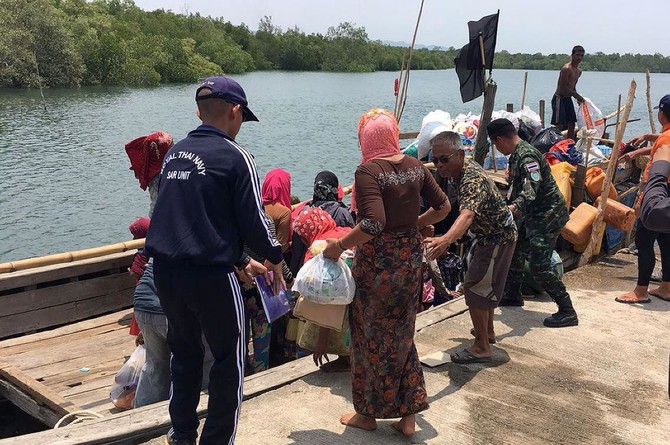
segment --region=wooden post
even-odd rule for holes
[[[608,165],[605,179],[603,183],[600,200],[595,221],[593,225],[590,239],[588,244],[579,261],[578,266],[586,264],[591,258],[593,254],[594,247],[597,243],[597,240],[603,220],[604,211],[608,197],[612,180],[616,171],[617,165],[616,161],[619,157],[621,141],[622,141],[629,116],[635,98],[636,82],[632,80],[630,86],[627,99],[620,124],[616,130],[615,142]]]
[[[506,111],[512,113],[514,112],[514,105],[511,103],[507,103],[506,106]]]
[[[545,100],[543,99],[539,101],[539,112],[541,120],[542,128],[546,127],[545,126]]]
[[[493,111],[497,86],[494,82],[489,82],[484,91],[484,101],[474,150],[475,161],[483,166],[486,155],[486,151],[483,150],[488,136],[486,127],[491,121],[491,116]],[[495,162],[495,151],[492,144],[492,151],[493,159]]]
[[[526,71],[524,75],[523,89],[522,96],[521,105],[521,109],[523,109],[525,105],[526,90],[527,84],[528,75],[528,71]]]
[[[650,72],[648,68],[646,71],[646,90],[647,106],[650,122],[650,126],[652,134],[656,134],[656,130],[655,119],[653,113],[650,92]]]

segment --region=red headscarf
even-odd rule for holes
[[[291,209],[290,186],[291,178],[290,173],[280,168],[271,169],[266,175],[262,187],[262,192],[263,204],[266,205],[274,203],[278,203],[290,209]]]
[[[149,184],[161,170],[163,160],[167,152],[173,146],[173,139],[170,134],[159,131],[148,135],[142,136],[126,144],[125,149],[130,160],[131,164],[130,169],[134,171],[135,177],[139,180],[141,189],[145,190]]]
[[[324,240],[330,238],[340,238],[351,231],[351,227],[337,227],[335,220],[325,211],[319,207],[309,207],[297,215],[294,219],[292,226],[293,230],[307,241],[308,247],[317,240]],[[310,251],[308,250],[305,257],[305,261],[309,260],[312,256]]]
[[[150,218],[146,217],[141,217],[143,218],[139,218],[129,225],[129,230],[135,239],[146,238],[146,234],[147,234],[150,222]]]
[[[358,124],[358,136],[362,155],[361,164],[365,163],[376,158],[392,156],[400,153],[399,144],[399,129],[397,121],[394,115],[387,110],[379,108],[373,108],[362,115]],[[352,190],[352,200],[351,204],[352,210],[356,211],[355,186]]]

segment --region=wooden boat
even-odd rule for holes
[[[144,239],[96,249],[97,257],[91,250],[85,259],[67,261],[81,256],[75,252],[0,265],[8,271],[0,274],[0,395],[51,428],[65,416],[89,412],[97,413],[102,419],[0,441],[2,445],[14,443],[41,445],[45,443],[74,444],[130,443],[164,434],[171,425],[165,401],[134,410],[120,411],[111,404],[109,393],[116,373],[135,348],[133,339],[128,333],[132,309],[134,282],[127,271],[137,247],[143,246]],[[245,378],[244,395],[249,398],[294,381],[318,370],[310,356]],[[463,299],[459,298],[420,314],[417,320],[417,330],[464,312],[466,308]],[[200,416],[206,416],[207,395],[203,393],[198,410]]]

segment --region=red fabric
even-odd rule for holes
[[[131,271],[137,275],[137,282],[139,279],[142,275],[144,273],[145,267],[148,261],[147,257],[142,251],[138,251],[134,256],[133,261],[130,267]]]
[[[131,319],[130,329],[129,330],[129,334],[135,336],[139,335],[141,331],[138,324],[137,323],[133,312]]]
[[[558,142],[551,147],[549,151],[552,152],[558,152],[567,153],[570,144],[575,144],[574,140],[567,138],[569,139],[562,140]]]
[[[129,227],[129,230],[135,239],[146,238],[146,234],[147,234],[150,222],[150,218],[146,217],[136,219]]]
[[[544,154],[544,156],[550,166],[561,162],[556,156],[549,152],[548,152]]]
[[[338,185],[338,201],[342,201],[345,195],[343,187],[340,185]]]
[[[325,240],[329,238],[341,238],[351,231],[352,229],[348,227],[337,227],[336,223],[332,217],[325,211],[318,207],[311,207],[297,215],[293,222],[293,230],[307,241],[306,245],[311,246],[316,240]],[[309,248],[305,255],[305,262],[313,257]]]
[[[290,209],[292,208],[290,193],[290,186],[291,178],[290,173],[280,168],[271,169],[266,175],[262,187],[262,192],[263,204],[266,205],[274,203],[278,203]]]
[[[291,216],[291,220],[293,221],[297,217],[299,213],[301,213],[309,201],[303,201],[295,206],[292,211]]]
[[[173,139],[170,134],[159,131],[135,139],[124,146],[131,163],[130,169],[134,172],[135,176],[139,181],[141,189],[145,190],[150,182],[159,174],[162,167],[162,163],[166,153],[173,146]]]

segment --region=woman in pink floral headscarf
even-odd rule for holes
[[[338,227],[334,219],[325,211],[318,207],[309,207],[298,214],[293,222],[293,231],[305,240],[305,245],[309,247],[317,240],[325,240],[329,238],[337,238],[342,237],[349,233],[352,229],[349,227]],[[312,258],[312,252],[308,249],[305,255],[304,261],[306,262]]]
[[[293,222],[293,231],[304,240],[306,246],[310,246],[316,241],[336,237],[338,238],[344,236],[353,229],[349,227],[338,227],[335,221],[328,212],[318,207],[309,207],[298,214]],[[340,356],[335,360],[324,364],[324,358],[328,361],[327,339],[332,334],[329,329],[321,327],[319,331],[319,336],[317,342],[317,346],[313,352],[314,363],[324,372],[345,372],[350,370],[350,361],[349,356]],[[304,262],[309,261],[313,255],[310,249],[308,248],[305,255]]]
[[[357,247],[352,270],[356,285],[355,297],[349,308],[351,340],[352,396],[355,412],[342,415],[341,424],[367,430],[376,430],[376,418],[402,418],[393,426],[408,437],[415,432],[415,414],[429,408],[422,370],[414,343],[415,320],[421,293],[422,240],[419,231],[427,226],[444,218],[450,209],[449,202],[429,172],[420,161],[399,153],[398,139],[399,131],[395,116],[386,110],[374,109],[364,114],[358,125],[358,135],[363,159],[355,174],[356,203],[358,224],[345,237],[329,239],[323,256],[336,258],[347,248]],[[422,197],[433,208],[419,217]]]

